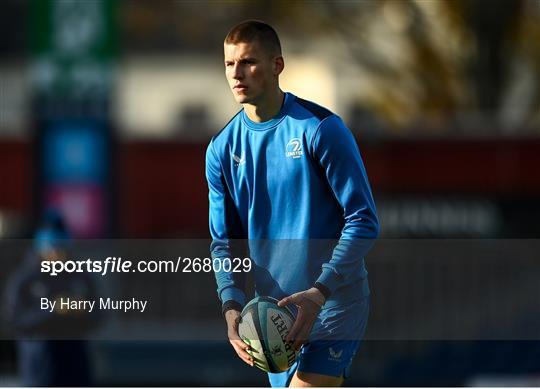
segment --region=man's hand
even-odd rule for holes
[[[227,323],[228,331],[228,337],[231,344],[234,349],[240,358],[249,365],[254,366],[253,359],[246,351],[250,350],[250,346],[243,342],[240,337],[238,333],[238,324],[241,317],[240,311],[232,309],[225,312],[225,318]]]
[[[295,293],[289,296],[284,298],[278,302],[278,306],[282,307],[289,304],[295,304],[298,308],[298,314],[294,324],[286,339],[288,341],[292,343],[295,350],[299,350],[300,346],[307,341],[313,325],[321,309],[325,302],[325,297],[317,288],[313,287],[307,290]]]

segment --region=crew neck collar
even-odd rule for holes
[[[275,127],[285,117],[289,107],[295,96],[288,92],[284,92],[284,100],[281,108],[277,115],[271,119],[263,122],[255,122],[250,119],[245,112],[245,110],[242,110],[242,119],[245,125],[250,129],[259,131],[263,130],[267,130]]]

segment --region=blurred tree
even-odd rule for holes
[[[540,65],[540,46],[538,22],[540,15],[540,3],[533,0],[386,0],[374,1],[294,2],[288,11],[293,11],[295,20],[302,21],[294,28],[305,29],[316,36],[315,41],[335,36],[346,45],[346,49],[336,53],[339,57],[336,62],[351,60],[363,80],[357,96],[357,104],[371,110],[392,127],[399,129],[410,127],[417,131],[419,127],[437,131],[461,124],[475,126],[477,117],[496,126],[510,123],[515,127],[531,124],[531,119],[539,114],[536,88],[528,93],[515,91],[514,84],[522,82],[525,76],[515,71],[520,61],[527,63],[527,76],[537,81]],[[490,118],[500,119],[494,124]],[[530,107],[524,113],[524,106]]]
[[[501,127],[516,130],[540,125],[540,95],[537,90],[540,72],[540,0],[399,0],[273,1],[251,0],[207,1],[134,0],[123,3],[123,46],[128,52],[164,51],[218,55],[225,31],[243,19],[262,19],[276,26],[284,40],[286,50],[312,55],[325,61],[334,68],[339,77],[354,76],[345,80],[346,87],[353,90],[354,106],[351,110],[365,116],[371,111],[376,117],[366,119],[398,132],[414,131],[441,132],[460,128],[481,130],[480,125],[494,131]]]
[[[465,1],[461,0],[457,2],[447,1],[445,6],[456,9],[463,16],[464,26],[470,28],[476,44],[476,52],[470,59],[470,67],[472,83],[477,96],[477,104],[480,109],[491,111],[497,110],[500,105],[501,93],[507,77],[509,65],[507,55],[512,50],[510,46],[516,44],[515,40],[511,40],[521,20],[521,12],[523,1],[485,0]]]

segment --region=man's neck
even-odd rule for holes
[[[267,121],[271,119],[277,115],[281,109],[284,101],[284,94],[279,88],[276,93],[271,96],[268,100],[263,103],[257,104],[244,104],[244,110],[249,119],[253,121],[258,123]]]

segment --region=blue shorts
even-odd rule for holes
[[[369,310],[369,296],[359,301],[346,305],[323,309],[315,323],[308,342],[304,344],[296,361],[290,369],[281,373],[268,373],[270,383],[272,387],[284,387],[288,386],[296,370],[303,372],[345,378],[349,377],[349,370],[366,330]]]

